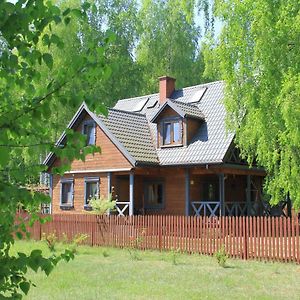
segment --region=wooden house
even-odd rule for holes
[[[224,82],[220,81],[175,90],[175,79],[166,76],[159,78],[159,93],[134,98],[119,100],[113,109],[109,110],[108,117],[97,115],[89,109],[85,103],[82,104],[67,127],[83,133],[87,136],[87,144],[94,144],[101,147],[101,153],[87,156],[85,162],[77,160],[72,162],[71,169],[62,176],[51,175],[51,168],[60,164],[60,159],[50,152],[45,161],[51,180],[52,213],[80,213],[89,209],[89,198],[101,195],[107,197],[110,193],[117,202],[117,211],[119,215],[148,214],[196,215],[261,215],[261,188],[265,170],[258,168],[251,168],[241,159],[234,145],[234,133],[227,133],[225,125],[225,109],[223,104]],[[63,133],[56,144],[63,144],[65,137]]]

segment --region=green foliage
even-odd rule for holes
[[[78,252],[78,246],[83,244],[86,239],[88,239],[89,236],[87,234],[79,233],[75,235],[70,245],[69,244],[69,249],[73,254],[74,252],[74,254]]]
[[[220,266],[224,268],[226,267],[226,262],[228,258],[228,256],[226,252],[225,247],[223,244],[214,255],[217,260],[217,261],[219,265]]]
[[[141,67],[143,80],[143,92],[157,92],[157,77],[164,75],[171,75],[177,79],[176,87],[182,87],[197,84],[205,79],[201,76],[204,69],[202,53],[199,51],[200,27],[195,24],[195,6],[194,1],[168,0],[170,1],[158,0],[153,1],[143,0],[141,6],[139,13],[140,27],[140,41],[137,47],[136,55],[138,63]]]
[[[108,198],[103,197],[105,196],[100,196],[100,198],[93,198],[89,201],[89,205],[90,205],[92,209],[91,213],[99,215],[102,215],[108,212],[109,211],[114,211],[115,209],[116,203],[117,202],[112,200],[112,195],[110,194]]]
[[[268,174],[265,185],[265,189],[272,197],[271,203],[276,204],[289,193],[295,206],[300,208],[300,187],[299,183],[300,169],[300,154],[299,150],[300,142],[300,76],[300,54],[299,50],[300,42],[299,36],[300,26],[300,9],[298,0],[279,1],[267,0],[241,1],[235,0],[216,1],[216,15],[223,21],[223,29],[214,54],[218,61],[221,74],[226,83],[226,96],[225,103],[228,114],[228,128],[236,130],[236,142],[241,151],[243,156],[247,158],[249,163],[256,162],[267,170]]]
[[[40,251],[34,251],[29,255],[21,253],[13,257],[10,253],[10,249],[14,242],[14,231],[19,238],[27,236],[26,226],[30,226],[36,221],[44,221],[35,212],[41,203],[49,202],[49,197],[39,193],[24,188],[28,182],[38,177],[39,172],[44,171],[46,167],[39,163],[39,156],[52,151],[67,164],[51,171],[58,173],[62,173],[69,168],[69,163],[75,158],[84,160],[85,155],[100,150],[95,147],[85,147],[84,136],[72,131],[66,131],[67,137],[62,148],[55,147],[53,141],[58,136],[57,128],[54,124],[65,117],[67,108],[60,116],[61,107],[77,107],[84,99],[91,108],[95,108],[98,99],[90,98],[85,89],[77,90],[72,90],[73,82],[87,82],[99,77],[99,69],[108,78],[109,67],[105,65],[104,54],[113,38],[113,33],[107,33],[103,38],[102,43],[87,45],[81,49],[68,65],[60,65],[60,60],[66,53],[64,40],[68,34],[61,35],[69,29],[80,25],[88,21],[87,10],[91,6],[87,3],[78,4],[64,9],[50,1],[37,0],[29,1],[20,0],[13,3],[5,1],[0,1],[0,229],[0,298],[20,299],[23,293],[27,293],[32,283],[26,277],[27,269],[41,270],[48,274],[61,259],[68,261],[75,256],[69,251],[46,258]],[[15,218],[16,210],[20,206],[31,212],[28,218],[18,220],[15,226]],[[98,112],[105,112],[103,106],[98,106]],[[76,36],[80,36],[78,29]]]
[[[48,247],[51,252],[55,252],[55,246],[58,240],[57,235],[56,237],[56,233],[55,231],[47,235],[44,232],[42,235],[42,241],[45,241]]]

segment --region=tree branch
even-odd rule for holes
[[[23,148],[36,147],[44,145],[52,145],[55,143],[53,142],[49,142],[45,143],[39,143],[35,144],[19,145],[8,145],[0,144],[0,147],[15,148]]]

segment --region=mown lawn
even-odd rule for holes
[[[41,300],[48,299],[74,299],[78,300],[101,299],[300,299],[300,266],[293,264],[269,263],[250,261],[228,260],[227,268],[219,267],[215,258],[197,255],[177,254],[176,260],[177,264],[173,264],[172,253],[164,253],[147,251],[138,253],[140,260],[133,260],[126,249],[96,248],[81,246],[75,260],[68,263],[63,262],[52,272],[48,278],[40,272],[36,273],[30,272],[30,277],[37,287],[32,287],[26,299],[37,299]],[[23,251],[28,252],[35,248],[41,248],[46,255],[50,253],[42,242],[16,242],[14,251]]]

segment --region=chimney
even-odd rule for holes
[[[170,97],[175,89],[175,83],[176,79],[171,77],[165,76],[161,76],[163,77],[159,77],[159,101],[160,105],[163,105],[166,101],[166,99]]]

